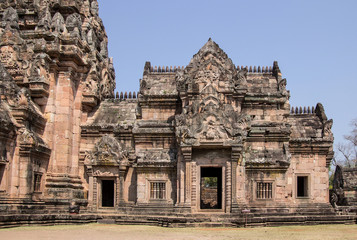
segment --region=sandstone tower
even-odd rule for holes
[[[112,60],[108,58],[107,39],[103,24],[98,15],[98,4],[96,0],[76,1],[52,1],[48,0],[26,1],[9,1],[0,2],[1,15],[0,42],[1,77],[0,81],[1,93],[1,129],[0,148],[2,154],[0,199],[17,199],[20,205],[22,201],[43,201],[47,203],[64,204],[74,200],[85,203],[86,199],[79,171],[80,165],[79,159],[80,125],[86,121],[89,112],[105,98],[114,97],[115,77]]]

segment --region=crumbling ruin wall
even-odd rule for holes
[[[330,199],[331,203],[334,207],[343,206],[352,206],[357,209],[357,168],[353,168],[343,167],[338,165],[336,167],[333,182],[333,187],[330,193]]]

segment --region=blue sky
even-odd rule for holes
[[[327,0],[248,0],[198,0],[164,1],[160,0],[138,1],[98,0],[102,19],[109,38],[109,55],[113,57],[116,74],[117,91],[138,91],[145,61],[150,61],[152,65],[179,66],[187,65],[192,57],[205,43],[210,36],[226,52],[236,65],[253,65],[270,66],[277,59],[284,78],[287,78],[287,88],[291,91],[290,106],[315,106],[319,101],[324,105],[327,117],[334,120],[333,130],[335,137],[335,143],[343,141],[343,135],[348,134],[351,129],[349,124],[357,115],[357,0]]]

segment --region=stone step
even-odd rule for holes
[[[186,222],[185,227],[211,227],[209,228],[216,227],[235,227],[235,225],[231,223],[217,222],[195,222],[193,223],[187,223]],[[176,225],[181,225],[179,224],[172,223],[171,225],[172,227],[176,227]]]

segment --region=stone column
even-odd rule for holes
[[[225,196],[226,204],[225,209],[226,209],[225,213],[229,213],[231,212],[232,194],[232,169],[231,165],[232,165],[231,161],[227,161],[226,166],[226,198]]]
[[[197,167],[196,162],[191,162],[191,167],[192,169],[191,174],[192,172],[191,179],[191,190],[192,188],[191,197],[191,205],[193,210],[196,211],[197,211],[197,183],[198,185],[197,178]]]
[[[55,122],[53,132],[54,141],[53,144],[53,156],[51,159],[51,163],[50,169],[52,173],[65,173],[69,174],[70,166],[71,165],[73,128],[72,130],[73,122],[73,100],[74,96],[73,92],[72,71],[71,69],[67,69],[67,71],[63,70],[58,73],[56,92],[55,109],[56,107]]]
[[[181,150],[182,150],[183,158],[185,165],[185,205],[190,206],[191,204],[191,182],[192,184],[191,175],[191,168],[192,152],[192,148],[190,147],[182,147]]]
[[[46,202],[56,202],[68,203],[72,201],[81,201],[85,202],[83,188],[81,180],[78,174],[78,165],[80,126],[80,115],[81,103],[80,92],[78,89],[80,79],[77,79],[75,70],[70,67],[59,67],[53,70],[52,76],[51,91],[54,91],[49,96],[53,98],[47,107],[46,112],[48,112],[52,123],[46,127],[47,137],[51,140],[47,142],[51,145],[52,151],[51,158],[49,164],[49,169],[46,181]]]
[[[92,204],[93,208],[91,209],[96,210],[98,209],[98,182],[97,183],[98,178],[96,177],[94,177],[93,180],[93,206]],[[101,195],[100,193],[99,195]]]
[[[31,194],[33,193],[33,172],[31,160],[30,156],[28,152],[21,152],[20,150],[19,163],[19,176],[18,174],[19,182],[18,188],[20,198],[31,198]]]
[[[182,156],[179,156],[177,166],[177,205],[181,206],[185,201],[185,163]]]
[[[125,166],[120,166],[119,169],[119,202],[118,202],[120,207],[122,205],[125,203],[124,194],[124,189],[125,179],[124,179],[126,168]]]
[[[92,168],[90,168],[90,170],[89,168],[87,172],[88,178],[88,204],[89,208],[92,208],[94,205],[94,186],[93,175]]]
[[[238,208],[237,199],[237,169],[238,163],[241,153],[241,148],[239,147],[232,147],[231,154],[231,162],[232,170],[231,168],[232,180],[232,201],[231,212],[233,212]]]

